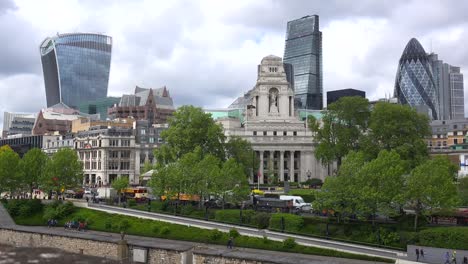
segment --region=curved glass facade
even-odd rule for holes
[[[294,81],[295,101],[296,108],[301,109],[312,109],[319,110],[323,108],[322,62],[322,34],[319,30],[319,17],[316,15],[303,17],[303,18],[287,22],[287,30],[284,57],[282,61],[293,66]]]
[[[52,38],[48,38],[41,43],[40,50],[45,84],[47,103],[47,108],[61,102],[71,107],[77,108],[80,104],[99,99],[104,99],[107,95],[110,68],[112,44],[112,38],[108,36],[98,34],[80,33],[74,34],[61,34]]]
[[[427,55],[420,43],[414,38],[412,38],[406,47],[399,62],[395,84],[395,97],[397,97],[400,103],[409,105],[416,108],[420,111],[427,111],[430,116],[435,120],[438,119],[439,113],[439,103],[435,84],[430,63]]]

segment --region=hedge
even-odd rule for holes
[[[296,232],[300,231],[304,224],[304,222],[303,217],[297,215],[282,213],[278,213],[276,214],[272,214],[270,219],[270,223],[269,227],[272,229],[277,229],[281,230],[282,228],[282,219],[284,219],[284,229],[287,231],[291,231]]]
[[[419,232],[417,239],[418,240],[417,244],[423,246],[437,247],[444,248],[450,248],[464,250],[468,250],[468,227],[438,227],[436,228],[426,229]]]
[[[236,224],[240,223],[240,210],[236,209],[226,209],[224,210],[217,210],[215,213],[215,220],[218,221],[232,223],[236,223]],[[254,219],[255,211],[251,210],[243,210],[242,213],[242,224],[252,225],[257,223],[254,223]]]

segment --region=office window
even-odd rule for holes
[[[257,135],[257,131],[253,131],[253,135],[256,136]]]
[[[277,136],[277,131],[274,131],[273,134],[275,136]]]
[[[267,131],[263,131],[263,135],[266,136],[267,135]]]
[[[293,136],[297,136],[297,131],[294,131],[293,134]]]

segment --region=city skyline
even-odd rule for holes
[[[308,15],[316,14],[320,16],[323,39],[323,92],[351,87],[365,91],[370,99],[377,99],[393,93],[394,78],[401,52],[410,38],[416,37],[429,52],[433,51],[452,65],[460,66],[462,74],[468,66],[468,51],[459,45],[468,39],[463,5],[468,4],[434,1],[430,5],[423,1],[377,2],[361,1],[350,3],[333,2],[328,4],[309,1],[297,2],[293,5],[284,2],[266,1],[253,4],[246,2],[224,4],[208,1],[190,4],[178,2],[165,3],[161,2],[142,3],[138,2],[124,2],[117,4],[70,1],[66,2],[2,1],[0,5],[0,33],[9,37],[9,41],[0,43],[0,50],[3,60],[0,66],[0,91],[9,95],[0,100],[0,112],[36,112],[45,106],[44,82],[37,48],[43,39],[59,32],[100,32],[113,37],[114,46],[109,85],[109,96],[118,96],[130,92],[137,83],[147,87],[159,87],[165,85],[170,89],[176,105],[190,104],[207,107],[225,107],[251,86],[256,77],[253,73],[260,58],[271,54],[283,56],[286,22]],[[46,7],[53,4],[62,11],[53,14]],[[121,18],[130,14],[138,14],[138,18],[128,20]],[[105,17],[100,13],[106,7]],[[15,92],[7,92],[13,87]]]

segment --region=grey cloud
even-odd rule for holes
[[[41,69],[39,55],[39,42],[37,41],[38,37],[31,24],[16,16],[12,13],[7,13],[0,16],[0,31],[2,36],[4,37],[0,43],[0,56],[1,60],[0,67],[0,77],[14,74],[27,73],[33,73],[40,74]]]
[[[16,9],[16,6],[13,0],[2,0],[4,1],[0,1],[0,15],[1,15],[5,13],[9,10],[13,10]]]

